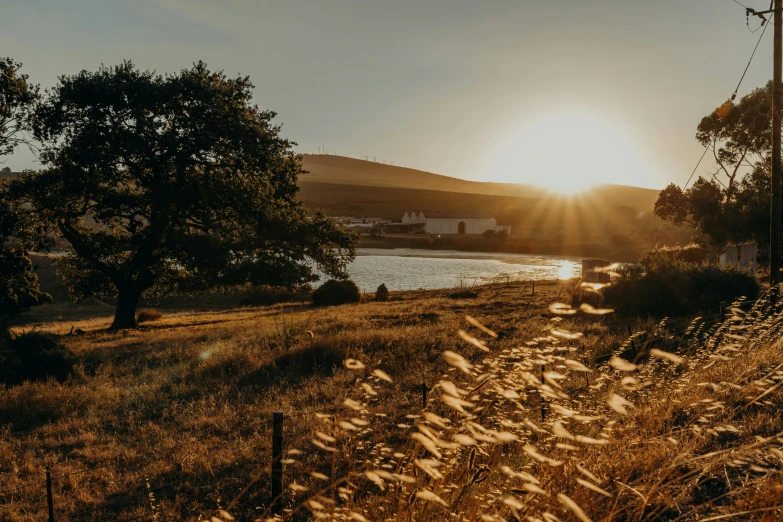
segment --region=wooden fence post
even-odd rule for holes
[[[727,303],[726,301],[721,301],[720,304],[720,319],[722,323],[725,319]]]
[[[53,503],[52,489],[51,472],[47,467],[46,472],[46,487],[47,495],[48,517],[48,522],[55,522]]]
[[[535,280],[533,280],[532,283],[532,288],[531,295],[530,299],[522,312],[526,312],[533,300],[535,295]]]
[[[421,390],[423,403],[423,409],[426,409],[427,405],[427,398],[428,390],[427,386],[425,382],[422,382],[421,386]]]
[[[272,491],[272,507],[271,512],[273,516],[278,515],[282,517],[283,469],[282,462],[283,440],[283,411],[274,411],[273,416],[272,457],[273,456],[271,485]]]

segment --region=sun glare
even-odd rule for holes
[[[585,113],[573,112],[561,112],[529,121],[505,134],[494,151],[490,154],[487,169],[484,174],[487,180],[536,185],[560,194],[574,194],[599,184],[618,184],[642,186],[654,185],[651,164],[644,157],[632,131],[611,120]]]
[[[559,280],[567,280],[572,278],[575,276],[573,263],[566,261],[559,266],[557,275]]]

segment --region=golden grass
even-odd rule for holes
[[[66,335],[73,324],[87,333],[61,337],[82,361],[75,376],[64,383],[37,383],[0,390],[0,520],[44,519],[46,506],[41,483],[44,468],[51,465],[58,520],[197,520],[227,512],[240,521],[268,517],[272,410],[285,411],[285,510],[287,519],[432,520],[694,520],[745,512],[744,519],[779,520],[783,491],[780,487],[783,421],[776,413],[783,360],[777,340],[779,324],[744,317],[741,309],[705,343],[698,320],[688,329],[636,323],[632,329],[649,334],[624,344],[624,326],[610,316],[549,314],[548,306],[563,297],[559,284],[538,284],[536,299],[525,313],[529,289],[518,286],[481,287],[476,299],[449,299],[446,291],[392,293],[392,301],[319,309],[297,304],[226,311],[167,313],[152,325],[125,333],[108,333],[109,316],[65,322],[40,322],[37,328]],[[636,371],[620,371],[607,364],[612,355],[627,357],[629,349],[639,354]],[[429,386],[427,407],[422,410],[421,382]],[[682,365],[666,357],[678,344]],[[661,350],[657,358],[643,356],[653,347]]]

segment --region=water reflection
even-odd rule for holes
[[[464,252],[406,249],[358,249],[356,259],[348,268],[349,274],[363,292],[372,292],[383,282],[391,290],[433,289],[485,283],[494,281],[519,280],[543,280],[566,279],[579,275],[581,267],[580,259],[563,257],[515,254]]]

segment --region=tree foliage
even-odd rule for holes
[[[20,208],[6,190],[4,184],[0,181],[0,335],[7,336],[7,326],[10,319],[34,305],[46,301],[49,296],[39,290],[38,281],[27,253],[36,243],[40,236],[34,224]],[[29,130],[32,107],[38,96],[38,87],[28,83],[28,77],[20,73],[21,64],[9,58],[0,58],[0,157],[11,153],[18,144],[25,142],[24,130]]]
[[[99,294],[118,297],[114,328],[135,327],[135,309],[142,294],[188,292],[250,284],[293,287],[316,280],[316,268],[334,277],[345,277],[345,265],[353,256],[353,236],[322,215],[307,216],[297,197],[297,177],[303,173],[299,156],[292,151],[293,143],[280,136],[280,127],[271,123],[276,113],[261,110],[251,103],[253,85],[247,77],[230,78],[200,62],[179,73],[165,76],[141,71],[128,61],[118,66],[63,77],[36,110],[34,132],[43,145],[41,156],[48,170],[29,174],[13,183],[15,194],[30,205],[43,222],[55,226],[74,249],[63,261],[76,296]]]
[[[24,214],[12,202],[7,193],[0,184],[0,275],[0,336],[5,336],[9,320],[33,306],[51,300],[50,296],[40,290],[37,278],[27,252],[35,246],[40,235],[31,221],[24,219]]]
[[[756,89],[736,103],[726,102],[700,122],[696,136],[697,140],[712,151],[717,167],[709,178],[699,177],[687,191],[672,183],[662,190],[655,205],[655,214],[674,225],[689,224],[709,239],[710,243],[718,247],[728,242],[758,241],[760,262],[768,259],[771,138],[771,110],[772,82],[762,88]]]
[[[740,99],[739,103],[735,104],[728,100],[709,115],[703,118],[698,126],[696,138],[704,146],[709,148],[718,168],[712,175],[712,179],[726,190],[726,199],[731,200],[738,182],[744,174],[754,169],[759,162],[763,163],[771,152],[771,124],[772,82],[768,82],[764,88],[758,88]]]
[[[20,72],[22,64],[8,57],[0,57],[0,157],[10,154],[20,144],[29,143],[26,132],[30,130],[30,118],[32,107],[39,97],[39,90],[38,86],[29,82],[28,76]]]

